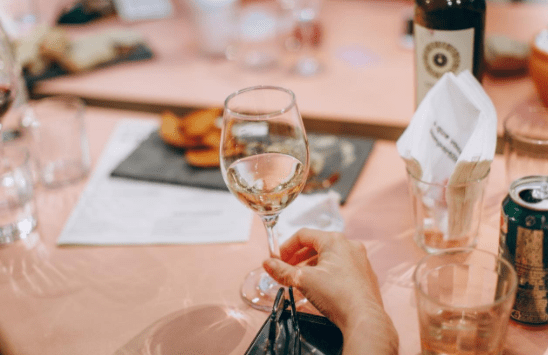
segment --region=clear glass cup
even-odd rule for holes
[[[259,0],[257,1],[245,1],[239,4],[236,25],[235,43],[229,51],[228,55],[229,59],[235,59],[240,66],[246,69],[261,71],[265,70],[269,70],[279,65],[282,48],[280,36],[280,6],[276,1],[270,0]]]
[[[504,153],[506,169],[506,174],[507,186],[519,178],[532,175],[548,175],[548,109],[538,104],[525,104],[512,112],[504,121]]]
[[[84,119],[85,111],[85,103],[75,96],[66,96],[53,96],[30,102],[27,111],[27,117],[33,117],[30,126],[33,138],[34,152],[37,158],[40,180],[45,187],[60,187],[80,180],[88,174],[90,167],[90,153]]]
[[[37,224],[37,215],[34,194],[34,182],[30,155],[28,149],[22,146],[9,144],[3,146],[2,153],[0,157],[0,246],[4,244],[9,244],[17,240],[25,238],[33,231]]]
[[[234,40],[237,15],[237,4],[236,0],[193,0],[189,2],[192,16],[193,31],[196,37],[197,44],[202,54],[211,57],[216,58],[226,57],[230,45]]]
[[[504,346],[506,332],[517,289],[517,274],[512,265],[505,259],[486,251],[470,248],[450,249],[434,254],[428,255],[419,262],[413,275],[419,322],[422,354],[477,354],[496,355],[501,354]]]
[[[482,213],[485,187],[488,179],[489,172],[480,179],[467,181],[463,183],[452,184],[432,183],[421,180],[408,171],[408,187],[412,202],[415,227],[415,241],[421,248],[430,253],[449,248],[462,247],[472,247],[476,245]]]
[[[309,166],[309,153],[307,137],[297,105],[294,93],[284,88],[269,86],[257,86],[241,90],[230,95],[225,102],[220,153],[222,175],[230,191],[245,205],[254,211],[262,220],[266,229],[270,256],[280,258],[276,226],[280,212],[298,196],[306,183]],[[241,288],[241,294],[244,300],[254,308],[270,311],[277,292],[280,287],[261,267],[248,275]]]

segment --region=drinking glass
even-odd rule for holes
[[[2,154],[0,157],[0,246],[10,244],[20,239],[24,239],[33,231],[37,224],[37,214],[34,197],[34,182],[32,172],[32,164],[29,152],[27,147],[10,144],[8,144],[2,148]]]
[[[519,178],[532,175],[548,175],[548,109],[539,104],[527,103],[513,111],[504,121],[504,154],[505,158],[507,186]]]
[[[284,88],[269,86],[257,86],[240,90],[228,96],[225,102],[220,153],[222,175],[230,191],[245,205],[254,211],[262,220],[266,229],[270,256],[280,258],[276,227],[280,212],[294,200],[302,190],[307,178],[309,166],[309,154],[308,143],[304,127],[293,92]],[[254,308],[266,311],[270,311],[277,292],[280,286],[260,267],[249,274],[242,285],[241,294],[244,300]]]
[[[237,18],[237,25],[235,53],[229,56],[233,56],[240,65],[245,68],[258,71],[271,69],[275,67],[279,64],[281,49],[279,34],[280,19],[279,15],[280,11],[278,4],[274,1],[246,1],[240,2]]]
[[[49,187],[61,187],[80,180],[88,174],[90,166],[89,148],[85,126],[85,115],[86,107],[84,102],[77,97],[68,95],[62,96],[52,96],[33,101],[28,106],[28,117],[33,116],[33,120],[30,126],[30,130],[33,140],[36,158],[39,168],[39,176],[44,186]]]
[[[422,354],[476,354],[497,355],[502,353],[506,336],[506,332],[517,289],[517,275],[515,269],[507,260],[492,253],[478,249],[468,248],[455,248],[427,256],[419,262],[414,273],[414,281],[420,329]]]
[[[431,253],[449,248],[462,247],[472,247],[476,245],[478,233],[482,216],[483,203],[489,172],[479,179],[470,180],[457,183],[434,183],[421,180],[408,169],[408,187],[411,198],[415,223],[415,240],[418,245],[427,252]]]

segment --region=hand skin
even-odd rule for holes
[[[343,355],[356,355],[360,354],[377,355],[388,355],[397,354],[399,345],[397,333],[391,320],[384,309],[377,278],[369,262],[364,245],[360,242],[349,240],[341,233],[320,231],[309,229],[301,229],[280,248],[281,260],[273,258],[267,259],[263,265],[266,271],[279,283],[297,288],[315,307],[340,328],[344,338]]]

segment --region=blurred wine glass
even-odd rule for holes
[[[321,69],[321,64],[318,55],[318,50],[322,41],[322,28],[320,20],[320,13],[322,6],[322,0],[295,0],[294,7],[295,29],[294,34],[295,38],[299,44],[299,55],[294,70],[298,74],[302,76],[312,76],[318,73]]]
[[[293,92],[284,88],[267,86],[258,86],[241,90],[229,96],[225,102],[220,153],[222,175],[230,191],[245,205],[256,213],[261,219],[267,231],[268,244],[271,257],[280,258],[276,226],[280,212],[292,202],[302,191],[307,179],[309,164],[309,155],[308,142],[302,121]],[[280,287],[261,267],[248,275],[241,288],[241,295],[248,304],[257,309],[270,311],[277,292]]]

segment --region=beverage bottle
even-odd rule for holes
[[[447,72],[453,72],[457,74],[468,69],[481,82],[484,64],[484,40],[486,5],[485,0],[415,0],[414,15],[414,23],[415,79],[415,89],[416,105],[418,106],[430,88]]]

